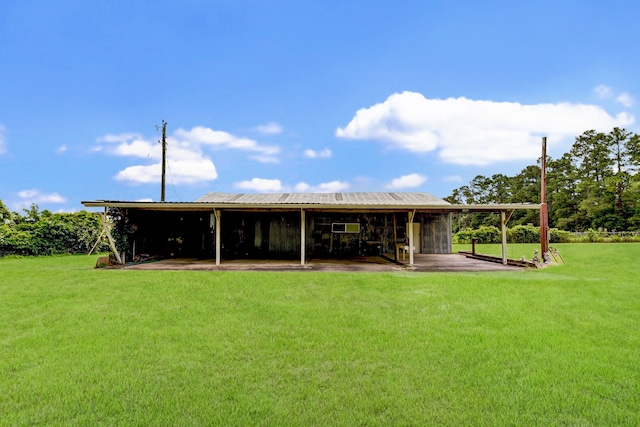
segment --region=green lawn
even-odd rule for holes
[[[484,273],[367,273],[147,271],[93,270],[96,257],[78,256],[17,259],[0,259],[0,425],[302,425],[594,425],[640,425],[640,244],[567,244],[557,246],[568,265],[537,270]],[[532,256],[534,246],[509,245],[511,257]],[[479,253],[499,253],[499,246],[479,247]]]

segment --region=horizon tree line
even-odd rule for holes
[[[547,201],[549,209],[549,227],[569,231],[585,231],[589,229],[605,229],[611,231],[636,231],[640,229],[640,136],[625,129],[615,127],[611,132],[606,133],[589,130],[576,137],[571,149],[556,160],[547,155]],[[516,203],[539,202],[541,193],[541,171],[539,158],[536,165],[529,165],[514,177],[496,173],[490,177],[478,175],[467,184],[455,189],[445,200],[458,204]],[[466,228],[477,228],[481,226],[499,226],[499,218],[491,214],[457,214],[454,221],[454,232]],[[537,211],[515,211],[509,225],[539,224],[539,215]]]

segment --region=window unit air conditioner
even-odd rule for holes
[[[332,233],[359,233],[360,231],[360,224],[358,223],[332,223]]]

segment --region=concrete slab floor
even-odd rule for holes
[[[522,270],[519,268],[485,261],[469,259],[462,255],[456,254],[437,255],[425,254],[414,254],[414,265],[409,267],[407,259],[403,265],[378,256],[358,257],[343,259],[324,259],[316,258],[308,259],[304,267],[297,260],[250,260],[246,259],[228,260],[223,260],[220,266],[215,266],[215,260],[211,259],[204,260],[192,258],[169,259],[125,266],[124,269],[139,270],[198,270],[221,271],[323,271],[348,272],[412,271],[427,272],[508,271]]]

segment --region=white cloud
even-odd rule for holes
[[[385,186],[389,189],[397,189],[412,188],[417,187],[427,181],[426,177],[416,173],[406,175],[393,179],[389,185]]]
[[[258,155],[254,156],[251,156],[252,159],[257,161],[261,163],[271,163],[276,164],[280,163],[280,161],[278,157],[272,156],[267,156]]]
[[[24,190],[17,193],[18,197],[23,200],[27,200],[35,202],[62,203],[66,202],[66,199],[61,196],[57,193],[42,193],[38,190],[33,189],[31,190]]]
[[[594,88],[594,91],[598,97],[605,99],[607,98],[611,98],[613,95],[613,91],[611,87],[604,85],[598,85],[598,86]]]
[[[33,204],[43,204],[41,203],[58,204],[65,203],[67,200],[63,197],[57,193],[42,193],[41,191],[34,189],[24,190],[17,193],[18,199],[19,200],[11,204],[16,209],[28,208]]]
[[[255,191],[262,192],[274,192],[283,191],[283,187],[281,181],[277,179],[270,179],[254,178],[249,181],[243,181],[235,183],[234,186],[239,189]]]
[[[153,199],[151,198],[144,198],[136,200],[138,202],[153,202]]]
[[[253,178],[253,179],[235,183],[233,187],[243,190],[271,193],[276,192],[296,192],[300,193],[304,192],[313,193],[323,193],[338,192],[346,190],[351,186],[348,183],[337,180],[316,185],[310,185],[304,182],[301,182],[295,185],[292,190],[290,186],[286,186],[278,179],[273,179]]]
[[[6,152],[6,135],[5,137],[6,132],[6,128],[1,124],[0,125],[0,154],[2,154]]]
[[[600,85],[596,87],[595,86],[594,91],[597,96],[602,99],[612,99],[616,102],[627,108],[631,107],[635,104],[635,100],[629,93],[625,92],[621,92],[617,93],[614,89],[608,86],[604,85]]]
[[[619,94],[616,98],[616,102],[617,102],[627,108],[632,107],[635,103],[635,101],[633,97],[629,94],[625,92]]]
[[[59,154],[65,153],[68,149],[67,145],[62,145],[55,151]]]
[[[533,160],[540,156],[540,136],[548,136],[550,144],[567,139],[571,139],[589,129],[608,130],[615,126],[623,127],[634,123],[634,117],[627,113],[621,113],[614,117],[598,106],[566,103],[526,105],[510,102],[478,101],[465,98],[427,99],[421,93],[404,92],[391,95],[382,103],[358,110],[347,126],[336,130],[336,136],[348,139],[378,140],[396,148],[419,153],[426,153],[437,150],[439,157],[447,163],[484,165],[494,162],[520,159]]]
[[[257,161],[265,163],[279,163],[277,155],[280,151],[280,147],[259,145],[256,141],[246,138],[238,137],[226,132],[203,127],[195,127],[190,130],[180,129],[176,130],[173,135],[167,138],[167,179],[176,184],[187,184],[215,180],[218,175],[214,164],[207,152],[212,149],[233,149],[257,153],[250,157]],[[138,183],[156,183],[161,181],[161,169],[162,147],[157,141],[152,141],[137,133],[125,133],[121,134],[109,134],[97,139],[97,147],[92,151],[98,151],[117,156],[148,159],[147,164],[141,164],[128,167],[118,172],[115,176],[116,180]]]
[[[344,182],[336,180],[330,182],[324,183],[314,186],[308,184],[304,182],[301,182],[295,185],[294,190],[295,192],[312,193],[327,193],[345,191],[350,187],[349,183]]]
[[[270,122],[263,125],[260,125],[255,128],[257,131],[263,134],[279,134],[283,132],[282,126],[275,122]]]
[[[329,158],[332,156],[332,152],[330,149],[326,148],[320,151],[316,151],[312,149],[308,149],[304,151],[305,158],[306,157],[315,159],[316,158]]]
[[[203,127],[195,127],[190,130],[178,129],[174,134],[177,138],[194,143],[202,145],[230,149],[236,149],[257,152],[267,155],[275,155],[281,150],[276,146],[264,146],[251,139],[238,137],[226,132]]]
[[[143,139],[142,135],[137,133],[123,133],[121,134],[108,134],[97,139],[98,142],[115,143],[119,143],[128,141],[134,139]]]
[[[188,184],[205,181],[213,180],[217,178],[217,172],[212,161],[208,159],[201,159],[197,160],[180,160],[176,161],[168,160],[167,162],[166,181],[176,184]],[[136,183],[156,183],[161,182],[161,163],[155,163],[150,165],[139,165],[127,167],[116,174],[115,179],[121,181],[126,181]]]

